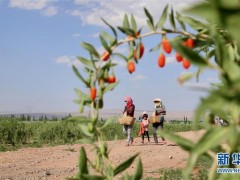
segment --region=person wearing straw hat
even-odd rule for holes
[[[123,111],[123,114],[126,114],[126,116],[134,117],[135,105],[134,106],[133,101],[131,97],[127,96],[126,96],[124,100],[126,104]],[[127,143],[128,141],[127,146],[134,144],[133,143],[133,137],[131,137],[131,135],[132,125],[123,125],[123,132],[127,137]]]
[[[154,111],[152,115],[155,116],[161,116],[160,118],[160,122],[156,122],[152,124],[153,130],[153,136],[155,144],[158,144],[157,129],[159,128],[161,131],[163,128],[164,121],[164,117],[166,114],[166,110],[164,105],[163,104],[162,100],[159,98],[155,98],[153,101],[155,110]],[[162,135],[161,138],[163,142],[163,144],[167,144],[167,142],[166,142],[164,137]]]

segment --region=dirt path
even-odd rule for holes
[[[86,148],[87,154],[90,159],[94,159],[94,152],[92,152],[92,146],[85,144],[75,144],[73,145],[64,145],[52,147],[36,148],[25,148],[17,151],[5,152],[0,152],[0,180],[10,179],[17,180],[35,180],[39,179],[54,180],[64,179],[66,177],[76,176],[80,146],[84,146]],[[125,160],[129,157],[139,152],[143,163],[144,173],[144,177],[159,177],[160,173],[154,172],[162,168],[181,168],[185,166],[188,157],[188,153],[184,151],[178,146],[170,142],[173,146],[159,145],[155,145],[152,143],[140,145],[140,138],[135,138],[133,146],[127,147],[124,145],[126,144],[125,140],[112,141],[108,142],[110,149],[110,159],[117,165]],[[194,141],[196,141],[205,131],[198,131],[196,132],[186,132],[178,133],[183,136]],[[135,170],[135,162],[128,170],[129,174]],[[172,159],[168,158],[172,155]]]

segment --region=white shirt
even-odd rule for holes
[[[147,120],[143,119],[142,118],[142,122],[144,126],[144,131],[148,131],[148,127],[149,123],[148,118]]]

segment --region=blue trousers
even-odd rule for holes
[[[160,130],[163,130],[163,124],[161,125],[162,124],[157,125],[153,124],[152,128],[153,126],[153,134],[154,142],[157,143],[158,143],[157,131],[158,127]],[[165,141],[165,138],[161,136],[162,141]]]
[[[123,132],[127,137],[127,141],[129,145],[132,137],[131,136],[131,134],[132,126],[130,125],[123,125]]]

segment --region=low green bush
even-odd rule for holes
[[[14,146],[16,144],[22,144],[26,143],[26,139],[25,124],[22,122],[18,121],[14,119],[12,120],[4,120],[0,121],[0,143],[3,144],[10,144]]]

